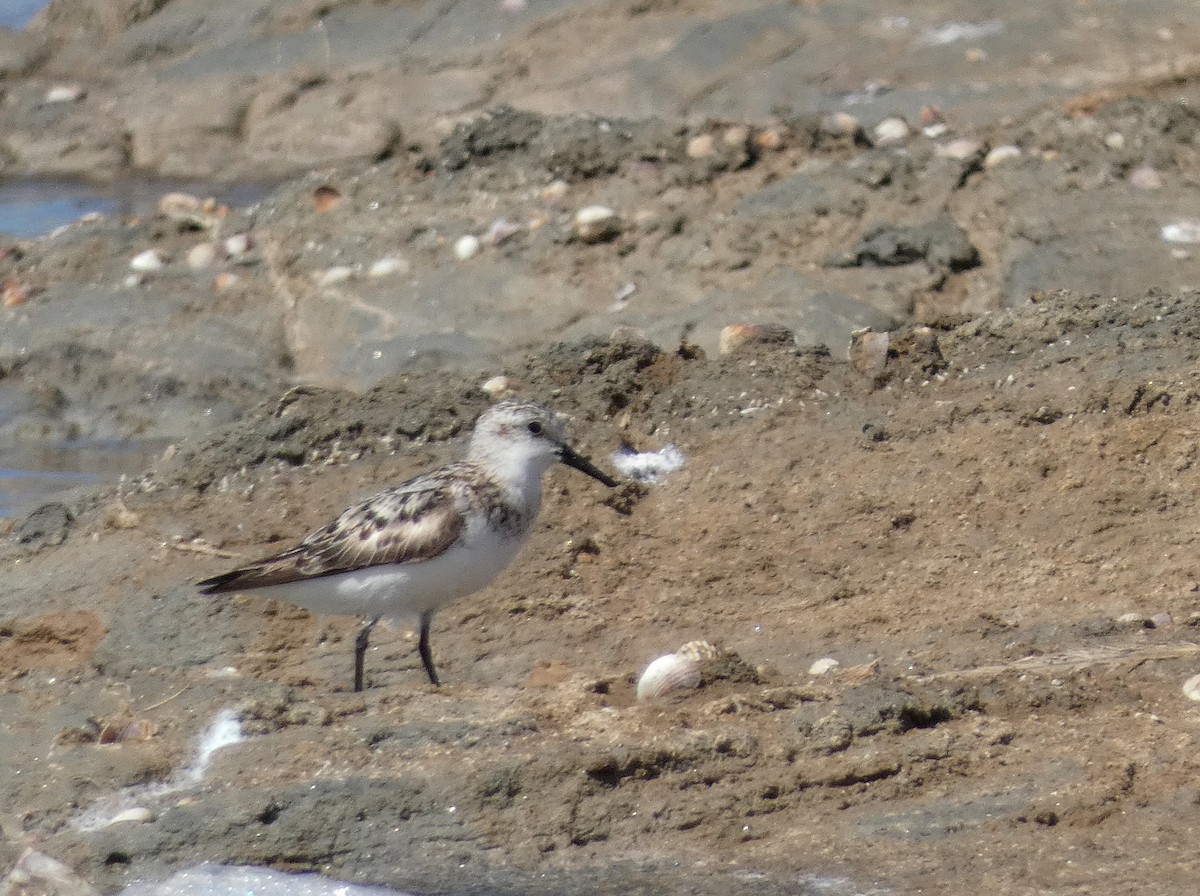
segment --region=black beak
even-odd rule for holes
[[[577,453],[567,445],[562,445],[560,451],[560,458],[561,462],[588,475],[609,487],[616,487],[619,483],[614,479],[597,468],[588,459]]]

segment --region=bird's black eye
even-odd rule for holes
[[[541,422],[534,420],[527,423],[527,428],[530,433],[534,435],[541,435],[543,432],[543,426]]]

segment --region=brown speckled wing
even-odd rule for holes
[[[388,490],[346,510],[329,525],[312,533],[294,548],[198,583],[204,593],[215,594],[289,583],[369,566],[426,560],[441,554],[460,537],[464,524],[451,467],[419,477],[394,489]]]

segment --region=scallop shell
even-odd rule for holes
[[[695,688],[700,684],[702,668],[704,664],[720,655],[720,650],[710,643],[702,641],[695,641],[687,643],[673,653],[662,656],[651,662],[639,679],[637,690],[638,702],[662,696],[674,690]]]

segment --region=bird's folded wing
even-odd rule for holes
[[[464,519],[456,503],[454,491],[446,480],[430,477],[379,494],[345,511],[329,525],[312,533],[294,548],[198,583],[205,593],[222,593],[288,583],[375,565],[422,561],[438,556],[458,539],[464,527]]]

